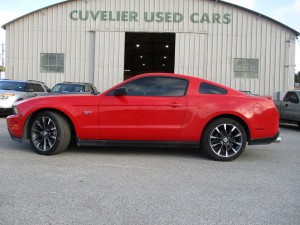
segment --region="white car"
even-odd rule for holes
[[[0,80],[0,115],[7,115],[12,114],[12,107],[15,102],[32,97],[34,97],[41,93],[45,93],[49,91],[49,89],[46,84],[42,82],[29,80],[30,81],[26,81],[4,80]]]

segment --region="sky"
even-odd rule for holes
[[[278,21],[300,32],[300,0],[225,0],[228,2],[253,10]],[[0,26],[10,21],[23,15],[33,11],[62,1],[63,0],[0,0]],[[300,36],[296,46],[296,72],[300,71]],[[0,44],[5,43],[5,31],[0,27]],[[2,51],[1,46],[0,47],[0,56]]]

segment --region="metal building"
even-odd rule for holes
[[[51,88],[56,82],[67,81],[93,82],[97,88],[102,91],[136,74],[146,72],[172,72],[196,76],[215,81],[239,90],[246,90],[263,95],[271,95],[276,99],[281,91],[292,89],[294,84],[295,56],[295,40],[299,33],[291,28],[256,12],[223,1],[211,0],[70,0],[37,10],[14,20],[2,26],[6,31],[6,78],[17,79],[31,79],[45,81]]]

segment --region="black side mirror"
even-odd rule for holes
[[[115,88],[114,95],[117,96],[122,96],[127,95],[127,88],[125,87],[120,87],[116,89]]]

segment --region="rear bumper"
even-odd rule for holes
[[[281,142],[280,131],[278,131],[276,135],[272,137],[268,138],[258,139],[252,140],[247,144],[252,145],[259,145],[266,144],[275,143],[279,143]]]

